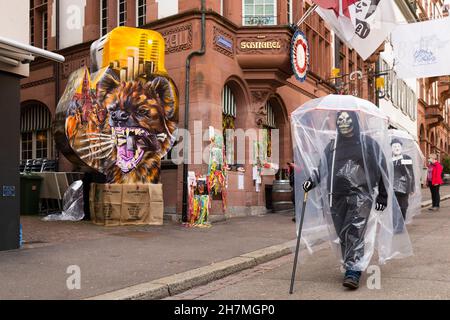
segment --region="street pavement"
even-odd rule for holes
[[[295,237],[295,225],[291,220],[293,214],[267,214],[267,215],[237,218],[215,223],[209,229],[187,228],[175,222],[165,222],[164,226],[122,227],[100,227],[87,222],[42,222],[36,217],[22,217],[24,239],[29,242],[24,249],[5,252],[0,252],[0,300],[7,299],[78,299],[87,298],[206,266],[291,240]],[[67,269],[71,265],[79,266],[81,271],[81,290],[67,290],[66,281],[69,276]]]
[[[307,259],[304,264],[298,264],[296,281],[293,295],[288,294],[293,264],[293,254],[288,255],[257,266],[203,286],[198,287],[166,299],[206,299],[210,300],[221,299],[275,299],[297,300],[312,299],[350,299],[354,300],[363,299],[373,300],[378,299],[450,299],[450,201],[441,202],[441,208],[439,212],[431,212],[426,209],[407,227],[413,244],[414,256],[390,261],[383,265],[377,270],[377,259],[373,258],[370,269],[370,274],[366,273],[362,275],[360,288],[356,291],[350,291],[342,286],[343,275],[339,269],[335,255],[327,244],[322,249]],[[374,280],[378,273],[380,282],[378,286]]]
[[[96,226],[88,222],[43,222],[37,217],[22,217],[23,231],[26,243],[23,249],[0,253],[0,300],[9,299],[81,299],[99,296],[105,298],[111,297],[102,294],[119,292],[128,288],[153,288],[153,282],[164,283],[161,297],[175,294],[203,282],[217,287],[221,282],[229,287],[196,296],[204,298],[283,298],[328,297],[339,298],[341,276],[337,270],[332,254],[325,249],[310,258],[304,266],[300,266],[295,296],[287,296],[292,258],[287,246],[295,237],[295,225],[291,220],[292,214],[269,214],[260,216],[237,218],[215,223],[208,229],[186,228],[175,222],[165,222],[165,226],[125,227],[108,228]],[[430,214],[426,211],[416,219],[408,229],[414,242],[415,257],[391,262],[382,268],[382,291],[381,297],[388,298],[387,293],[416,296],[419,292],[426,297],[436,295],[449,298],[449,218],[450,212],[449,203],[443,202],[441,212]],[[81,289],[68,290],[67,281],[72,274],[67,272],[70,266],[79,266],[81,273]],[[442,188],[441,195],[450,194],[450,186]],[[429,198],[429,191],[424,189],[424,201]],[[245,281],[256,281],[248,288]],[[229,274],[233,274],[218,281],[212,281]],[[248,279],[241,279],[242,274],[247,274]],[[234,277],[235,285],[230,282],[230,277]],[[205,289],[204,285],[195,289]],[[405,283],[410,287],[399,286]],[[365,293],[364,289],[357,294]],[[247,269],[241,273],[236,272]]]

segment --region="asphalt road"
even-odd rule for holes
[[[377,259],[372,260],[371,274],[365,273],[362,278],[360,288],[356,291],[350,291],[342,286],[343,275],[340,271],[334,254],[327,244],[322,249],[306,260],[303,264],[299,265],[295,286],[294,294],[288,294],[293,262],[293,255],[289,255],[227,277],[204,286],[193,289],[167,299],[237,299],[371,299],[450,299],[450,201],[441,202],[441,211],[431,213],[426,209],[407,227],[413,244],[414,255],[403,259],[393,260],[379,267],[379,282],[374,281],[377,271]]]

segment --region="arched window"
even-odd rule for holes
[[[36,159],[47,159],[52,158],[52,152],[51,121],[51,115],[48,109],[45,105],[38,103],[33,103],[22,107],[20,127],[21,125],[21,160]]]
[[[272,129],[276,129],[277,128],[275,118],[275,114],[272,106],[269,100],[266,104],[265,106],[265,110],[266,118],[263,124],[263,127],[265,130],[264,144],[267,151],[266,152],[267,157],[270,158],[272,154]]]
[[[234,135],[226,130],[235,130],[236,109],[236,100],[234,94],[229,86],[225,85],[222,91],[222,121],[223,126],[222,127],[224,136],[225,148],[226,161],[228,165],[235,164],[234,157]]]

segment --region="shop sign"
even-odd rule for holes
[[[280,41],[241,41],[240,45],[240,49],[242,50],[251,49],[280,49],[281,45]]]
[[[291,62],[293,71],[296,79],[302,82],[305,81],[306,77],[309,67],[309,46],[306,37],[302,31],[297,30],[294,35],[292,39],[291,48]]]

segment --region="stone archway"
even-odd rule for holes
[[[430,134],[429,143],[429,154],[434,153],[435,151],[436,146],[435,139],[435,135],[433,130]]]
[[[288,148],[291,144],[290,126],[289,121],[287,114],[287,110],[283,100],[277,93],[268,99],[268,101],[272,107],[274,112],[275,117],[276,127],[278,130],[278,159],[273,158],[273,161],[279,163],[280,169],[289,161],[293,161],[291,148]],[[273,140],[273,144],[277,143]],[[274,144],[274,150],[276,149]]]
[[[429,156],[428,155],[427,145],[427,141],[425,132],[424,125],[422,124],[420,125],[419,134],[419,138],[420,148],[425,157]]]
[[[51,130],[52,118],[51,112],[45,104],[39,101],[33,100],[29,100],[21,103],[20,130],[21,134],[20,139],[20,146],[21,160],[42,159],[53,159],[54,157],[53,138]]]
[[[222,109],[224,104],[233,105],[234,111],[232,128],[236,130],[245,132],[251,122],[251,118],[249,111],[249,100],[245,83],[243,80],[236,76],[230,76],[224,83],[222,91]],[[248,157],[250,146],[247,140],[242,146],[236,137],[233,144],[234,154],[234,164],[245,165],[249,165]],[[222,110],[222,123],[224,127],[225,117],[224,110]],[[243,150],[237,150],[237,147],[243,147]],[[232,101],[228,101],[231,97]],[[250,167],[246,168],[250,170]]]

